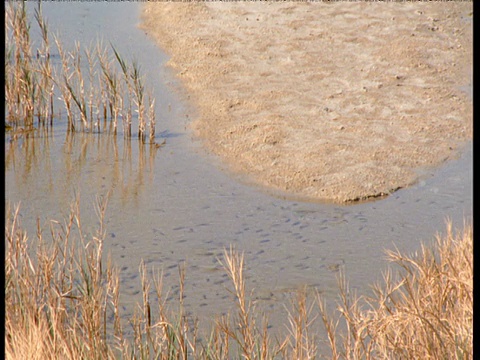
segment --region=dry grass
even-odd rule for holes
[[[134,337],[127,337],[119,299],[121,288],[117,269],[103,254],[105,234],[104,222],[108,197],[97,199],[95,208],[100,224],[96,232],[90,235],[83,232],[77,199],[72,205],[70,215],[63,223],[52,221],[48,241],[39,227],[35,236],[28,236],[19,221],[19,208],[7,210],[5,237],[5,350],[7,359],[99,358],[152,359],[312,359],[326,353],[319,345],[328,342],[332,359],[472,359],[473,280],[472,227],[466,225],[464,231],[454,234],[449,225],[446,236],[437,238],[432,247],[422,246],[420,254],[410,257],[401,254],[397,251],[388,253],[389,259],[400,268],[397,273],[386,272],[384,284],[374,286],[374,298],[359,298],[350,293],[344,277],[340,277],[340,301],[336,318],[327,312],[324,300],[320,296],[308,297],[305,291],[300,291],[288,308],[287,332],[280,338],[273,338],[269,333],[268,322],[246,289],[243,255],[231,248],[219,260],[231,280],[235,308],[229,314],[214,320],[205,336],[196,320],[186,315],[183,307],[185,270],[183,265],[179,265],[180,291],[172,309],[165,299],[161,273],[148,273],[144,263],[140,264],[141,283],[143,298],[129,322]],[[321,323],[326,330],[326,339],[320,339]]]
[[[107,132],[117,134],[118,122],[122,120],[124,137],[128,139],[132,137],[132,120],[136,119],[138,126],[138,137],[144,144],[147,140],[147,121],[150,127],[148,141],[154,144],[155,128],[155,103],[151,91],[145,88],[143,76],[137,63],[128,64],[111,45],[113,54],[101,44],[84,49],[77,42],[72,50],[65,49],[59,37],[53,36],[56,49],[52,49],[48,25],[42,15],[40,1],[35,11],[35,19],[41,34],[40,44],[33,44],[30,34],[31,26],[28,20],[25,2],[10,1],[6,3],[5,20],[5,89],[6,123],[12,130],[33,128],[36,117],[38,125],[53,124],[55,118],[62,117],[61,113],[62,109],[68,122],[68,131]]]
[[[454,233],[449,223],[445,237],[437,236],[435,242],[429,246],[422,245],[420,253],[409,257],[397,251],[387,251],[388,259],[400,269],[393,275],[391,269],[384,273],[384,284],[373,286],[374,298],[358,298],[349,294],[348,287],[343,276],[340,282],[341,293],[340,316],[335,322],[326,314],[324,304],[319,302],[320,308],[330,341],[333,359],[341,358],[348,359],[473,359],[473,238],[471,225],[465,225],[463,232]],[[342,319],[347,329],[340,342],[336,332],[337,325]]]

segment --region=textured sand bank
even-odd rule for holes
[[[414,183],[423,169],[437,166],[456,155],[461,145],[472,138],[472,101],[459,87],[471,84],[472,54],[472,3],[385,3],[363,2],[307,3],[285,2],[257,3],[251,2],[175,3],[153,2],[144,6],[142,26],[171,57],[169,64],[177,71],[198,110],[198,116],[191,125],[194,132],[211,152],[219,156],[234,173],[247,176],[249,181],[308,199],[341,202],[360,200],[383,195]]]

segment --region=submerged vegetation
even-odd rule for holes
[[[155,101],[150,90],[145,87],[144,80],[139,65],[135,62],[128,64],[111,44],[111,52],[100,43],[83,50],[77,42],[72,50],[65,49],[58,37],[54,35],[52,44],[47,24],[42,15],[40,1],[34,15],[41,34],[40,44],[34,44],[31,39],[31,25],[28,20],[25,2],[7,2],[5,12],[5,126],[13,132],[17,129],[33,129],[35,124],[53,126],[54,120],[60,117],[66,118],[68,131],[80,131],[116,134],[121,120],[125,139],[132,138],[132,122],[136,120],[138,128],[138,138],[143,142],[153,143],[155,138]]]
[[[134,336],[127,336],[120,301],[119,271],[109,258],[105,261],[103,252],[106,233],[104,224],[108,198],[98,198],[95,207],[100,224],[95,234],[89,235],[82,230],[78,199],[72,204],[70,214],[63,223],[52,221],[48,238],[39,227],[35,237],[29,236],[20,223],[19,208],[7,209],[5,235],[5,347],[7,359],[108,359],[240,359],[309,359],[323,356],[333,359],[402,359],[406,358],[473,359],[473,251],[472,227],[467,224],[462,232],[454,233],[449,225],[445,237],[438,237],[432,246],[422,246],[421,253],[414,256],[407,256],[395,251],[388,252],[389,259],[398,267],[398,271],[385,273],[384,284],[374,286],[373,298],[359,297],[351,293],[343,276],[339,277],[340,293],[337,313],[331,315],[326,309],[325,300],[318,294],[310,298],[303,290],[292,303],[285,324],[287,330],[283,337],[273,337],[266,319],[246,290],[243,255],[230,248],[219,261],[232,281],[231,291],[235,306],[229,315],[219,317],[207,327],[185,313],[183,306],[185,270],[179,263],[180,291],[172,309],[166,301],[160,273],[149,272],[143,263],[140,267],[142,298],[128,324]],[[322,329],[326,335],[324,340],[319,335]]]

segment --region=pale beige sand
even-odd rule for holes
[[[195,134],[202,139],[207,149],[220,157],[234,173],[247,175],[253,182],[308,199],[345,202],[381,196],[414,183],[422,169],[437,166],[446,160],[455,157],[460,146],[472,138],[472,99],[459,89],[470,83],[472,67],[472,3],[437,2],[429,3],[386,3],[364,2],[305,3],[295,2],[174,3],[154,2],[144,6],[142,26],[171,57],[169,64],[177,71],[198,110],[198,116],[191,124]]]

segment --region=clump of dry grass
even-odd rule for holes
[[[47,240],[39,226],[35,238],[26,234],[19,221],[19,207],[13,210],[7,208],[5,241],[6,255],[5,265],[6,281],[5,291],[6,309],[5,325],[6,359],[90,358],[163,359],[225,359],[230,358],[271,359],[280,354],[287,354],[300,342],[289,340],[290,334],[281,345],[270,340],[267,329],[268,323],[265,318],[261,328],[256,324],[260,318],[251,297],[246,294],[243,256],[231,248],[221,261],[232,281],[236,310],[231,315],[218,318],[206,336],[199,337],[197,320],[187,317],[183,309],[185,270],[183,265],[179,266],[180,289],[175,308],[169,310],[163,291],[162,276],[156,272],[150,281],[145,264],[140,264],[141,284],[143,299],[129,321],[134,337],[127,337],[121,311],[118,269],[108,260],[103,259],[103,247],[105,236],[104,219],[108,197],[98,199],[95,207],[99,220],[98,230],[92,235],[85,234],[82,228],[78,199],[72,204],[70,215],[63,224],[52,220],[50,231],[51,239]],[[298,323],[306,323],[301,318]]]
[[[93,358],[156,359],[277,359],[310,359],[319,357],[321,339],[315,321],[319,316],[325,326],[332,359],[360,359],[439,358],[472,359],[472,329],[473,306],[472,227],[467,225],[463,233],[454,234],[449,225],[446,237],[438,237],[433,247],[423,246],[419,256],[408,257],[397,252],[389,252],[389,258],[401,268],[395,278],[390,271],[385,274],[385,284],[374,286],[374,298],[359,298],[350,294],[344,277],[340,278],[340,304],[335,318],[326,311],[325,303],[319,295],[311,299],[301,290],[289,308],[285,336],[273,339],[269,333],[268,322],[247,290],[244,274],[244,256],[231,248],[225,251],[221,262],[232,282],[231,292],[236,306],[230,314],[216,319],[204,337],[197,321],[186,315],[183,307],[185,268],[179,264],[180,291],[172,309],[167,302],[160,273],[149,273],[144,264],[140,264],[142,299],[129,322],[134,336],[126,336],[125,320],[121,313],[119,272],[109,259],[104,260],[105,219],[108,196],[98,198],[95,207],[100,224],[93,235],[82,231],[78,199],[72,204],[70,214],[63,223],[52,221],[48,240],[39,226],[35,237],[29,236],[19,223],[19,207],[7,210],[5,234],[5,353],[7,359]]]
[[[105,275],[112,276],[110,267],[105,274],[102,265],[102,252],[104,236],[103,219],[106,202],[98,201],[97,208],[102,225],[89,241],[85,243],[79,216],[78,200],[72,206],[70,216],[63,224],[52,221],[50,228],[51,239],[46,240],[39,225],[35,241],[31,241],[19,223],[19,207],[13,213],[7,208],[5,243],[6,256],[5,261],[5,350],[6,358],[12,359],[89,358],[113,358],[113,351],[107,344],[105,316],[108,311],[108,305],[115,294],[110,287],[104,288]],[[78,231],[78,236],[74,237],[73,231]]]
[[[31,40],[30,31],[31,25],[28,20],[25,2],[14,2],[10,1],[6,7],[5,16],[5,90],[6,122],[12,127],[33,128],[35,116],[40,124],[48,123],[52,126],[54,117],[61,116],[58,107],[60,103],[56,98],[62,101],[68,124],[69,131],[106,132],[116,134],[119,120],[122,119],[124,137],[128,139],[132,137],[132,120],[136,118],[138,125],[138,137],[142,143],[147,143],[147,121],[150,127],[148,141],[153,144],[155,133],[155,103],[151,90],[146,89],[139,65],[135,62],[131,65],[124,61],[112,46],[114,56],[99,43],[83,50],[78,42],[71,51],[66,50],[58,37],[53,36],[59,61],[55,61],[57,54],[52,52],[47,22],[42,17],[40,1],[35,12],[35,18],[41,34],[40,43],[35,45]]]
[[[387,251],[388,259],[400,269],[394,275],[391,270],[384,273],[384,284],[373,286],[374,296],[370,298],[365,297],[359,298],[350,294],[344,277],[340,278],[341,302],[339,309],[341,316],[335,321],[325,313],[325,304],[319,300],[320,308],[330,341],[333,359],[343,358],[350,359],[473,359],[473,244],[472,227],[465,225],[463,232],[454,233],[449,222],[445,237],[436,236],[436,242],[429,246],[422,245],[420,253],[408,257],[398,251]],[[336,329],[342,319],[347,330],[340,340]]]

